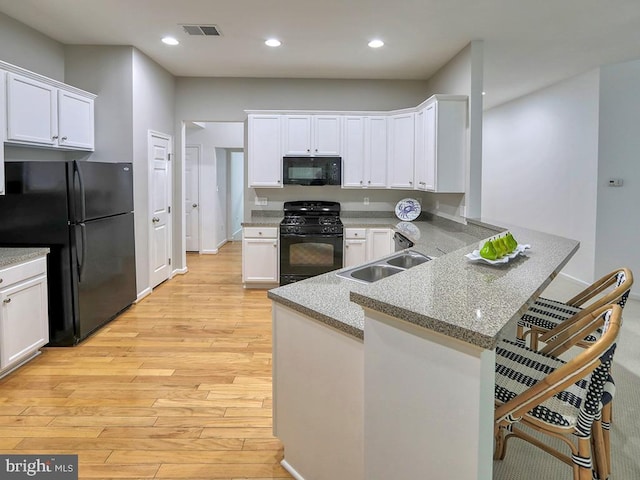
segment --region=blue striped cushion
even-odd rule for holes
[[[525,313],[517,323],[524,328],[531,328],[534,326],[547,331],[552,329],[564,321],[569,319],[582,310],[580,307],[571,306],[559,301],[548,299],[540,296],[535,302]],[[598,337],[594,335],[590,335],[585,338],[585,341],[591,343],[596,341]]]
[[[495,398],[496,404],[502,404],[527,390],[561,366],[566,363],[560,359],[539,353],[517,343],[507,340],[501,340],[496,349]],[[579,381],[542,403],[526,414],[527,415],[552,426],[570,429],[576,428],[580,414],[580,408],[587,395],[589,384],[588,379]]]

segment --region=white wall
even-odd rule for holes
[[[613,269],[626,266],[640,276],[640,251],[637,246],[640,235],[640,223],[636,212],[640,199],[640,60],[601,67],[600,85],[599,156],[597,191],[596,252],[595,270],[597,278]],[[607,187],[609,178],[621,178],[625,181],[623,187]]]
[[[201,229],[201,252],[206,253],[216,253],[219,246],[227,240],[227,149],[242,149],[244,145],[244,122],[202,122],[203,128],[187,128],[186,133],[186,144],[193,145],[201,145],[200,183],[201,189],[199,198]]]
[[[45,76],[64,82],[65,78],[65,59],[64,46],[58,42],[4,14],[0,12],[0,59],[4,61],[38,73]]]
[[[429,94],[450,94],[465,95],[469,97],[469,111],[467,137],[467,162],[465,194],[425,194],[425,209],[449,218],[464,217],[475,218],[481,215],[482,158],[483,74],[484,47],[482,41],[474,40],[457,54],[428,80]]]
[[[244,152],[236,151],[231,151],[229,156],[228,175],[228,195],[229,200],[228,209],[228,239],[240,240],[244,208]]]
[[[570,79],[487,111],[484,117],[484,146],[482,180],[482,217],[500,222],[507,222],[554,234],[579,240],[582,245],[563,272],[580,280],[591,282],[594,277],[598,152],[599,74],[597,70]]]
[[[147,131],[151,130],[174,135],[174,78],[169,73],[136,49],[126,46],[67,46],[65,75],[69,83],[98,95],[95,106],[96,150],[87,159],[95,161],[132,162],[134,171],[134,196],[136,251],[136,279],[138,295],[150,289],[148,218],[148,190]]]
[[[215,187],[216,197],[216,209],[215,214],[218,219],[216,233],[216,241],[217,249],[227,241],[229,234],[227,229],[228,195],[228,166],[230,153],[227,149],[221,148],[215,148],[216,162],[216,183]]]
[[[149,232],[151,216],[149,210],[149,188],[148,135],[149,130],[173,136],[175,146],[174,118],[175,93],[175,80],[171,74],[137,49],[132,49],[132,109],[133,127],[132,131],[134,176],[134,191],[137,277],[139,293],[150,287],[150,241]],[[173,195],[172,212],[184,210],[182,199]],[[182,258],[183,253],[173,245],[172,259]],[[172,261],[172,269],[182,269],[181,262]],[[173,161],[174,172],[176,167]]]
[[[132,48],[124,46],[65,46],[65,76],[68,83],[97,95],[94,106],[95,116],[95,150],[90,158],[94,161],[115,162],[133,162],[133,99],[132,78],[133,74],[132,57]]]

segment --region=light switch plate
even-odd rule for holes
[[[255,205],[258,206],[267,206],[268,204],[268,198],[266,197],[255,197]]]

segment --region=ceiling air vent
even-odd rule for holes
[[[221,36],[221,33],[219,29],[216,25],[182,25],[183,29],[188,35],[197,36]]]

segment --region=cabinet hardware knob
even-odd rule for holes
[[[371,184],[371,181],[369,179],[368,184]]]
[[[61,136],[61,141],[64,141],[68,139],[66,138],[68,137],[64,136],[62,138]]]
[[[260,231],[257,233],[260,235],[262,235],[262,232]]]
[[[363,184],[363,180],[361,180],[360,182],[361,186]]]
[[[6,298],[8,299],[4,299],[3,302],[5,304],[7,304],[11,302],[11,298]]]
[[[59,137],[58,135],[54,135],[53,137],[52,135],[52,140],[55,140],[59,138]]]
[[[198,206],[198,204],[194,203],[192,205],[193,208],[197,208]]]
[[[310,149],[305,150],[308,152],[310,152]]]
[[[277,180],[278,185],[280,182],[281,184],[281,180]]]
[[[409,184],[411,185],[414,183],[411,181],[409,181]]]
[[[277,248],[277,244],[275,243],[273,244],[274,248]]]
[[[318,149],[316,147],[315,152],[318,152]]]
[[[0,280],[0,284],[3,283],[3,279],[1,277]]]

